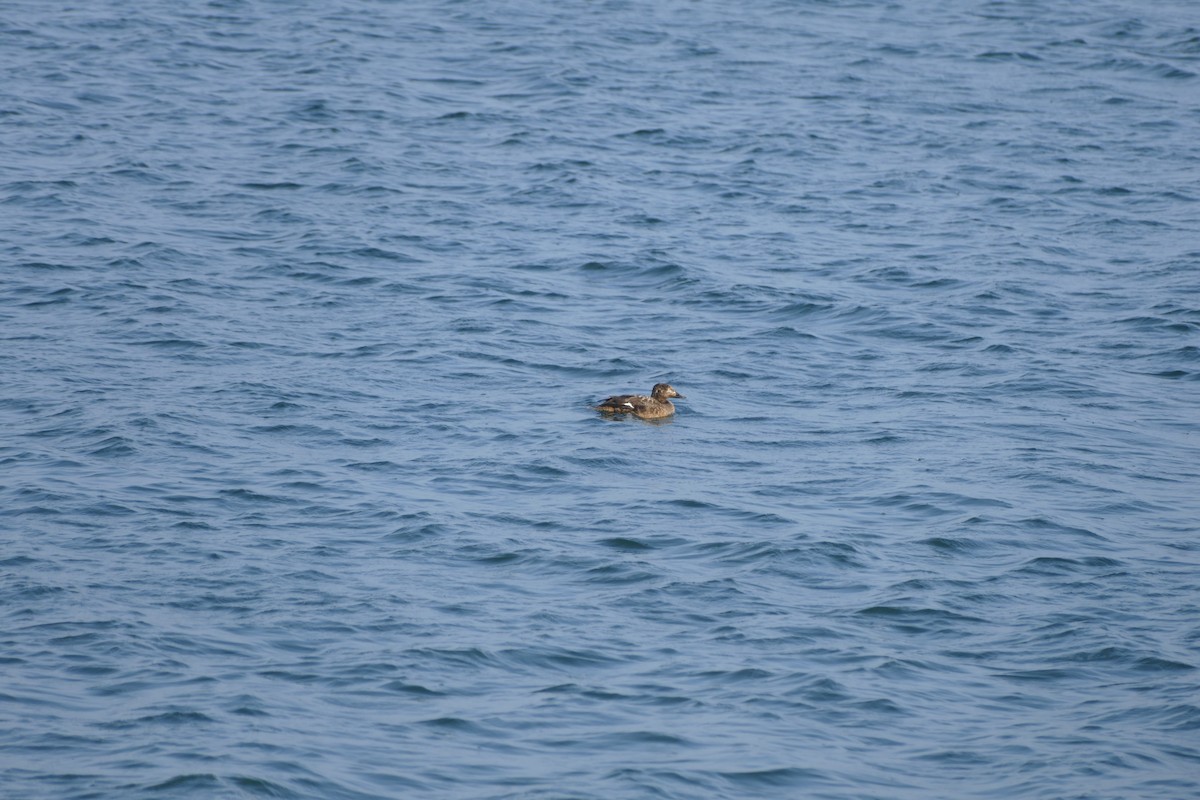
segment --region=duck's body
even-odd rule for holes
[[[675,408],[669,398],[685,398],[668,384],[662,383],[654,385],[650,396],[638,395],[621,395],[609,397],[595,407],[602,412],[618,414],[630,413],[640,418],[655,419],[670,416],[675,413]]]

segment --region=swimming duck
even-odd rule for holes
[[[639,418],[650,419],[662,418],[674,414],[675,408],[669,398],[674,397],[684,399],[684,395],[679,394],[670,384],[660,383],[654,386],[649,397],[641,395],[622,395],[610,397],[600,402],[596,407],[599,411],[610,413],[631,413]]]

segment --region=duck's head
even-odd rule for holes
[[[654,386],[652,390],[652,397],[659,400],[665,400],[673,397],[682,399],[686,399],[684,395],[679,394],[671,385],[664,383],[659,383]]]

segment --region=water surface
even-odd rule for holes
[[[1191,3],[747,2],[162,2],[24,3],[0,10],[0,547],[0,778],[10,798],[838,798],[1182,798],[1200,794],[1198,731],[1200,447],[1200,32]],[[603,419],[588,403],[667,380],[688,397],[666,423]]]

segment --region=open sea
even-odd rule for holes
[[[745,0],[141,0],[5,0],[0,3],[0,790],[2,800],[164,799],[443,800],[1186,800],[1200,796],[1200,12],[1194,0]],[[590,407],[611,393],[644,393],[665,380],[687,397],[666,421],[606,417]]]

